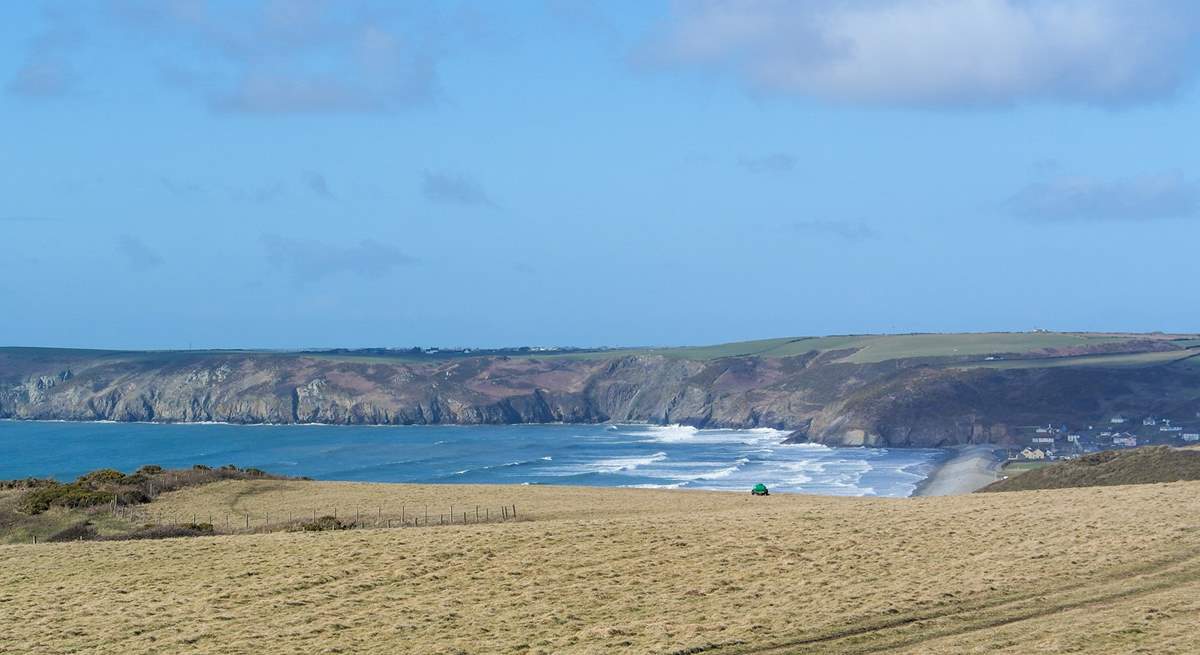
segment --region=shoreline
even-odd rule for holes
[[[915,487],[910,497],[919,497],[961,495],[971,493],[999,479],[1001,466],[1006,461],[1001,449],[993,445],[972,445],[950,447],[947,457],[936,464],[931,473]]]

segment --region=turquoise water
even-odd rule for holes
[[[683,426],[612,425],[418,426],[237,425],[211,424],[140,424],[0,421],[0,479],[36,476],[66,480],[104,466],[129,471],[147,463],[180,468],[195,464],[253,466],[275,473],[329,480],[440,483],[546,484],[747,490],[760,481],[775,491],[844,495],[907,496],[945,454],[942,450],[835,448],[812,444],[783,445],[784,432],[773,430],[700,430]]]

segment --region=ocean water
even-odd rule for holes
[[[840,495],[907,496],[945,454],[937,449],[832,448],[816,444],[782,445],[786,433],[769,429],[735,430],[641,425],[381,426],[174,424],[141,424],[0,421],[0,479],[36,476],[68,480],[95,468],[112,467],[129,472],[146,463],[179,468],[195,464],[253,466],[275,473],[329,480],[435,483],[540,484],[746,490],[761,481],[774,491]]]

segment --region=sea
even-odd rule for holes
[[[905,497],[947,456],[941,449],[842,448],[813,444],[783,444],[787,433],[771,429],[698,429],[690,426],[614,425],[402,426],[172,424],[86,422],[0,421],[0,479],[49,476],[66,482],[90,470],[109,467],[128,472],[148,463],[173,468],[195,465],[256,467],[272,473],[326,480],[426,483],[537,484],[747,491],[759,482],[772,491],[832,495]]]

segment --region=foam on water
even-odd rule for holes
[[[563,484],[657,488],[694,488],[745,491],[761,481],[774,491],[851,495],[907,496],[944,453],[938,450],[838,448],[817,444],[782,444],[788,432],[767,428],[741,429],[704,429],[681,425],[414,426],[410,427],[177,425],[148,424],[0,422],[0,479],[51,475],[64,480],[103,466],[132,470],[145,463],[184,468],[193,464],[254,466],[322,479],[431,483],[456,482],[499,484]]]

